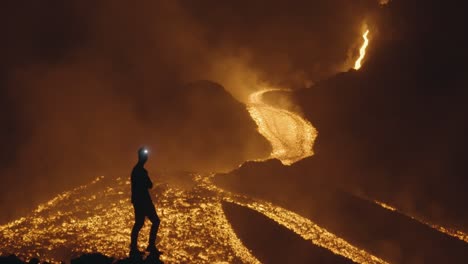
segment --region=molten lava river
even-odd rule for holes
[[[269,202],[226,191],[213,184],[213,174],[191,174],[192,188],[183,188],[167,183],[156,182],[152,192],[158,213],[162,220],[158,236],[158,248],[165,253],[160,258],[167,263],[259,263],[259,261],[237,236],[223,211],[222,202],[230,202],[257,211],[312,243],[358,263],[385,263],[384,261],[354,246],[317,225],[310,220]],[[51,200],[41,205],[29,215],[0,226],[0,253],[14,253],[27,259],[34,257],[53,262],[60,260],[66,260],[84,253],[97,252],[117,258],[125,258],[128,254],[131,228],[133,223],[133,209],[129,199],[130,186],[129,175],[118,178],[100,176],[90,183],[60,194]],[[276,158],[288,165],[313,154],[312,147],[317,133],[310,123],[298,114],[266,104],[262,99],[263,94],[276,89],[265,89],[251,94],[247,108],[250,114],[258,126],[258,130],[272,145],[271,158]],[[140,233],[140,247],[144,247],[149,231],[148,222]]]

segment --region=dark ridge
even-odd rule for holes
[[[333,187],[333,184],[321,178],[315,177],[304,166],[301,172],[297,167],[284,167],[280,169],[276,161],[269,161],[264,163],[249,163],[230,174],[220,175],[214,179],[217,184],[225,189],[270,201],[289,210],[296,212],[359,248],[363,249],[370,253],[393,263],[463,263],[468,249],[468,245],[462,241],[431,228],[405,215],[382,208],[374,203]],[[301,167],[308,164],[313,167],[313,158],[297,163]],[[307,182],[301,180],[301,176],[308,179]],[[230,213],[226,212],[228,218]]]
[[[265,216],[252,210],[232,203],[224,202],[223,207],[225,213],[236,233],[246,247],[250,249],[259,260],[264,263],[320,263],[324,264],[329,263],[353,263],[353,262],[341,256],[333,254],[328,250],[315,245],[311,241],[307,241]]]
[[[70,264],[165,264],[156,256],[150,255],[145,258],[141,257],[137,257],[122,259],[118,260],[111,257],[106,256],[100,253],[93,253],[89,254],[84,254],[78,257],[71,260]],[[14,255],[10,255],[8,256],[0,256],[0,264],[38,264],[40,263],[45,264],[49,264],[49,262],[41,262],[38,258],[33,258],[27,262]],[[62,261],[61,263],[66,263]]]

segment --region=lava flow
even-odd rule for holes
[[[274,107],[263,102],[262,97],[265,93],[279,91],[287,91],[285,90],[268,88],[252,93],[249,98],[248,110],[252,118],[257,124],[259,133],[263,135],[268,140],[272,146],[272,152],[269,158],[274,158],[279,159],[284,165],[289,165],[299,160],[313,155],[313,144],[317,135],[316,129],[312,126],[310,122],[301,117],[297,114],[286,110]]]
[[[360,69],[362,65],[362,61],[365,57],[366,53],[366,50],[369,44],[368,33],[369,35],[369,30],[366,30],[362,37],[364,41],[364,42],[360,49],[360,55],[358,59],[356,61],[354,67],[355,70],[359,70]]]
[[[167,263],[259,263],[259,261],[237,236],[225,215],[222,206],[223,201],[234,203],[259,212],[314,244],[359,263],[385,263],[384,261],[354,246],[315,224],[311,220],[268,202],[255,199],[223,190],[212,183],[213,175],[191,174],[187,180],[191,182],[193,187],[188,189],[181,188],[174,184],[156,182],[156,186],[152,191],[158,213],[162,220],[158,236],[157,247],[165,253],[160,258]],[[28,216],[18,219],[0,227],[0,243],[3,253],[14,253],[27,259],[34,257],[50,261],[66,259],[85,253],[98,252],[117,258],[124,258],[128,254],[133,216],[133,209],[129,199],[130,193],[129,181],[122,177],[116,179],[100,177],[91,183],[61,194],[39,207]],[[310,123],[294,113],[268,105],[262,101],[262,95],[272,89],[256,92],[251,95],[248,110],[258,126],[259,132],[269,140],[273,147],[271,158],[278,158],[285,164],[289,164],[313,154],[312,146],[317,133]],[[139,247],[143,248],[148,237],[149,228],[146,224],[141,234]]]

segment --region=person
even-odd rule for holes
[[[144,224],[145,216],[152,222],[150,233],[148,246],[146,250],[152,254],[162,254],[156,247],[155,242],[158,229],[160,224],[160,220],[156,212],[155,207],[152,201],[149,191],[154,185],[148,175],[148,171],[143,167],[148,159],[149,151],[145,148],[140,148],[138,151],[138,161],[131,173],[131,201],[134,207],[135,221],[131,234],[130,255],[140,255],[141,253],[138,249],[137,243],[139,231],[140,231]]]

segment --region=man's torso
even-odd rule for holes
[[[131,192],[132,190],[131,200],[134,206],[146,206],[153,205],[149,191],[149,187],[150,189],[152,184],[148,176],[148,174],[145,168],[137,165],[132,171],[131,176]]]

